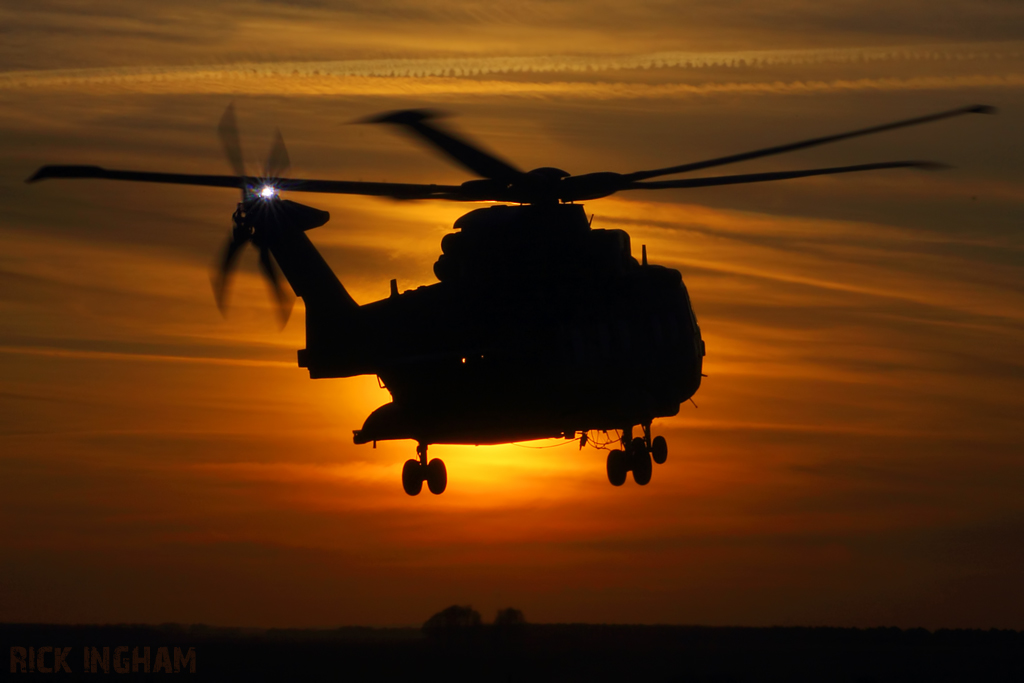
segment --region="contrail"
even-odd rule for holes
[[[106,77],[62,78],[45,83],[4,83],[0,77],[0,90],[22,88],[59,90],[63,92],[163,94],[294,95],[401,96],[443,96],[476,95],[515,96],[529,98],[569,98],[594,100],[673,99],[720,95],[794,95],[841,91],[871,91],[943,90],[977,88],[1019,88],[1024,86],[1024,74],[952,76],[749,82],[675,83],[650,84],[611,82],[532,82],[425,77],[413,78],[405,77],[383,78],[320,76],[308,77],[231,74],[219,72],[205,78],[195,75],[185,78]]]
[[[10,72],[0,73],[0,90],[23,89],[88,89],[92,92],[129,90],[144,93],[175,93],[194,92],[236,94],[275,92],[287,94],[450,94],[499,92],[514,95],[562,95],[590,98],[668,97],[695,94],[821,91],[839,89],[872,89],[995,86],[1019,87],[1020,74],[865,80],[772,82],[769,68],[779,66],[966,63],[1010,65],[1024,58],[1024,43],[1009,43],[819,50],[794,50],[711,53],[669,52],[634,55],[592,56],[487,57],[245,63],[175,67],[133,67]],[[663,70],[669,80],[673,71],[694,72],[709,68],[743,71],[745,81],[698,84],[666,83],[650,84],[585,81],[551,82],[552,75],[608,74],[641,70]],[[522,75],[536,75],[544,80],[522,81]],[[750,82],[750,76],[764,71],[763,80]]]

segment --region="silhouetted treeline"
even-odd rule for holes
[[[466,633],[468,629],[475,629],[482,625],[481,615],[470,606],[453,605],[434,615],[424,623],[423,630],[426,635],[439,636],[446,634]],[[499,629],[507,629],[520,627],[526,623],[522,610],[511,608],[499,609],[492,624]]]
[[[274,681],[291,680],[601,681],[606,680],[721,681],[1024,681],[1024,632],[964,630],[799,628],[733,628],[591,625],[542,625],[517,622],[515,628],[507,628],[512,613],[491,624],[471,624],[453,636],[429,637],[423,629],[238,629],[197,626],[118,626],[0,625],[0,642],[5,680],[102,680],[102,649],[106,647],[112,680],[157,679]],[[18,669],[32,647],[33,671],[10,673],[12,648],[24,648],[24,655],[14,663]],[[155,671],[159,649],[163,648],[173,666],[176,647],[180,658],[178,672]],[[83,672],[85,647],[97,652],[97,674]],[[57,648],[61,655],[61,674],[38,672],[38,663],[51,670]],[[115,655],[129,673],[114,675]],[[195,674],[188,671],[190,660],[195,662]],[[186,659],[190,648],[195,660]]]

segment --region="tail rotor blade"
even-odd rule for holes
[[[283,178],[290,168],[290,159],[280,130],[277,128],[274,142],[271,148],[265,168],[264,173],[265,177],[275,179]]]
[[[233,231],[230,235],[221,256],[219,265],[215,270],[211,279],[213,285],[216,302],[222,314],[226,314],[227,304],[227,292],[231,272],[245,243],[249,241],[249,236],[238,234],[238,231]]]
[[[269,249],[263,246],[260,250],[259,263],[260,269],[267,278],[273,290],[278,306],[278,313],[282,329],[287,324],[294,302],[294,295],[283,285],[276,265],[273,261]]]
[[[222,117],[218,127],[218,133],[226,156],[235,174],[243,179],[246,175],[234,107],[233,103],[228,105]],[[242,192],[243,202],[245,199],[246,191],[243,185]]]

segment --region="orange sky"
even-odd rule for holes
[[[273,626],[409,625],[453,603],[472,604],[486,617],[511,604],[536,621],[1024,628],[1024,460],[1024,166],[1024,11],[1011,2],[869,2],[821,8],[803,2],[714,4],[567,2],[467,3],[244,4],[213,10],[196,1],[153,8],[106,0],[85,11],[56,0],[0,12],[10,36],[0,43],[0,480],[0,621],[167,622]],[[553,165],[574,172],[657,168],[980,102],[1001,107],[998,117],[969,117],[734,167],[738,173],[919,158],[952,164],[944,173],[896,171],[730,188],[625,194],[587,204],[597,226],[622,228],[658,262],[681,270],[707,342],[706,379],[692,404],[654,427],[669,438],[670,456],[647,487],[608,485],[602,451],[546,443],[487,447],[431,447],[448,464],[449,488],[443,496],[406,497],[398,475],[412,442],[352,446],[351,433],[387,396],[373,378],[310,381],[294,361],[304,337],[301,301],[281,333],[249,252],[224,320],[212,302],[208,269],[227,232],[235,197],[229,191],[78,181],[21,182],[43,163],[92,163],[119,168],[225,174],[215,124],[234,100],[249,160],[260,159],[280,125],[298,177],[457,183],[468,177],[394,131],[344,124],[381,110],[434,105],[459,115],[450,123],[524,168]],[[332,221],[311,235],[358,302],[385,297],[392,276],[403,289],[431,283],[439,241],[466,206],[326,196],[294,197],[331,212]]]

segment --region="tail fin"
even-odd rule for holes
[[[300,366],[309,367],[311,376],[326,376],[315,369],[324,364],[315,362],[317,358],[331,358],[331,366],[346,363],[346,338],[351,338],[351,328],[355,313],[359,307],[304,232],[324,224],[330,219],[327,212],[286,200],[276,200],[268,204],[257,222],[258,239],[265,239],[270,250],[296,295],[303,299],[306,310],[306,350],[300,353]]]
[[[266,237],[270,250],[296,295],[303,298],[307,308],[321,308],[343,315],[357,309],[358,305],[345,289],[334,273],[306,235],[305,231],[324,225],[329,219],[329,213],[287,200],[277,200],[267,206],[259,223]]]

